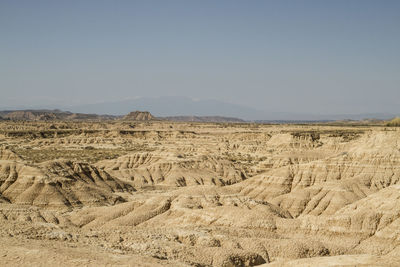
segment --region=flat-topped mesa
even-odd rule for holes
[[[142,121],[145,121],[154,120],[155,118],[150,112],[146,111],[133,111],[135,112],[131,112],[122,118],[124,119],[122,120]]]

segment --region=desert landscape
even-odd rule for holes
[[[207,267],[288,266],[301,267],[400,266],[400,0],[260,1],[206,1],[162,0],[97,1],[0,0],[0,266],[30,266],[57,267],[140,266]]]
[[[217,123],[157,120],[150,114],[138,112],[116,119],[81,120],[49,119],[43,115],[18,120],[10,119],[0,121],[0,247],[0,261],[2,266],[101,266],[349,266],[400,266],[400,132],[398,127],[364,125]]]

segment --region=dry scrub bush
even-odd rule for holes
[[[386,124],[386,126],[395,127],[399,127],[400,125],[400,117],[397,117],[393,119]]]

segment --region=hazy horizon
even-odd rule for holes
[[[121,101],[100,102],[100,103],[65,106],[59,105],[10,107],[0,108],[0,110],[55,110],[68,111],[76,113],[123,116],[133,111],[148,111],[153,115],[157,117],[192,116],[210,116],[231,117],[241,119],[248,121],[317,121],[340,120],[353,120],[376,119],[385,120],[400,116],[400,113],[348,113],[326,114],[319,114],[292,112],[279,112],[268,110],[262,110],[242,105],[236,104],[210,99],[192,99],[188,97],[171,96],[165,97],[143,97],[128,99]]]
[[[399,114],[400,98],[400,15],[400,1],[181,1],[67,1],[0,1],[0,8],[0,93],[0,108],[63,107],[123,101],[140,97],[176,96],[202,100],[213,100],[263,111],[305,114],[343,114],[384,113]]]

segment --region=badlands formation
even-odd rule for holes
[[[400,131],[394,127],[307,125],[268,125],[237,123],[192,123],[161,121],[132,121],[137,114],[133,114],[124,120],[90,122],[68,121],[0,121],[0,261],[3,266],[199,266],[400,266]]]

